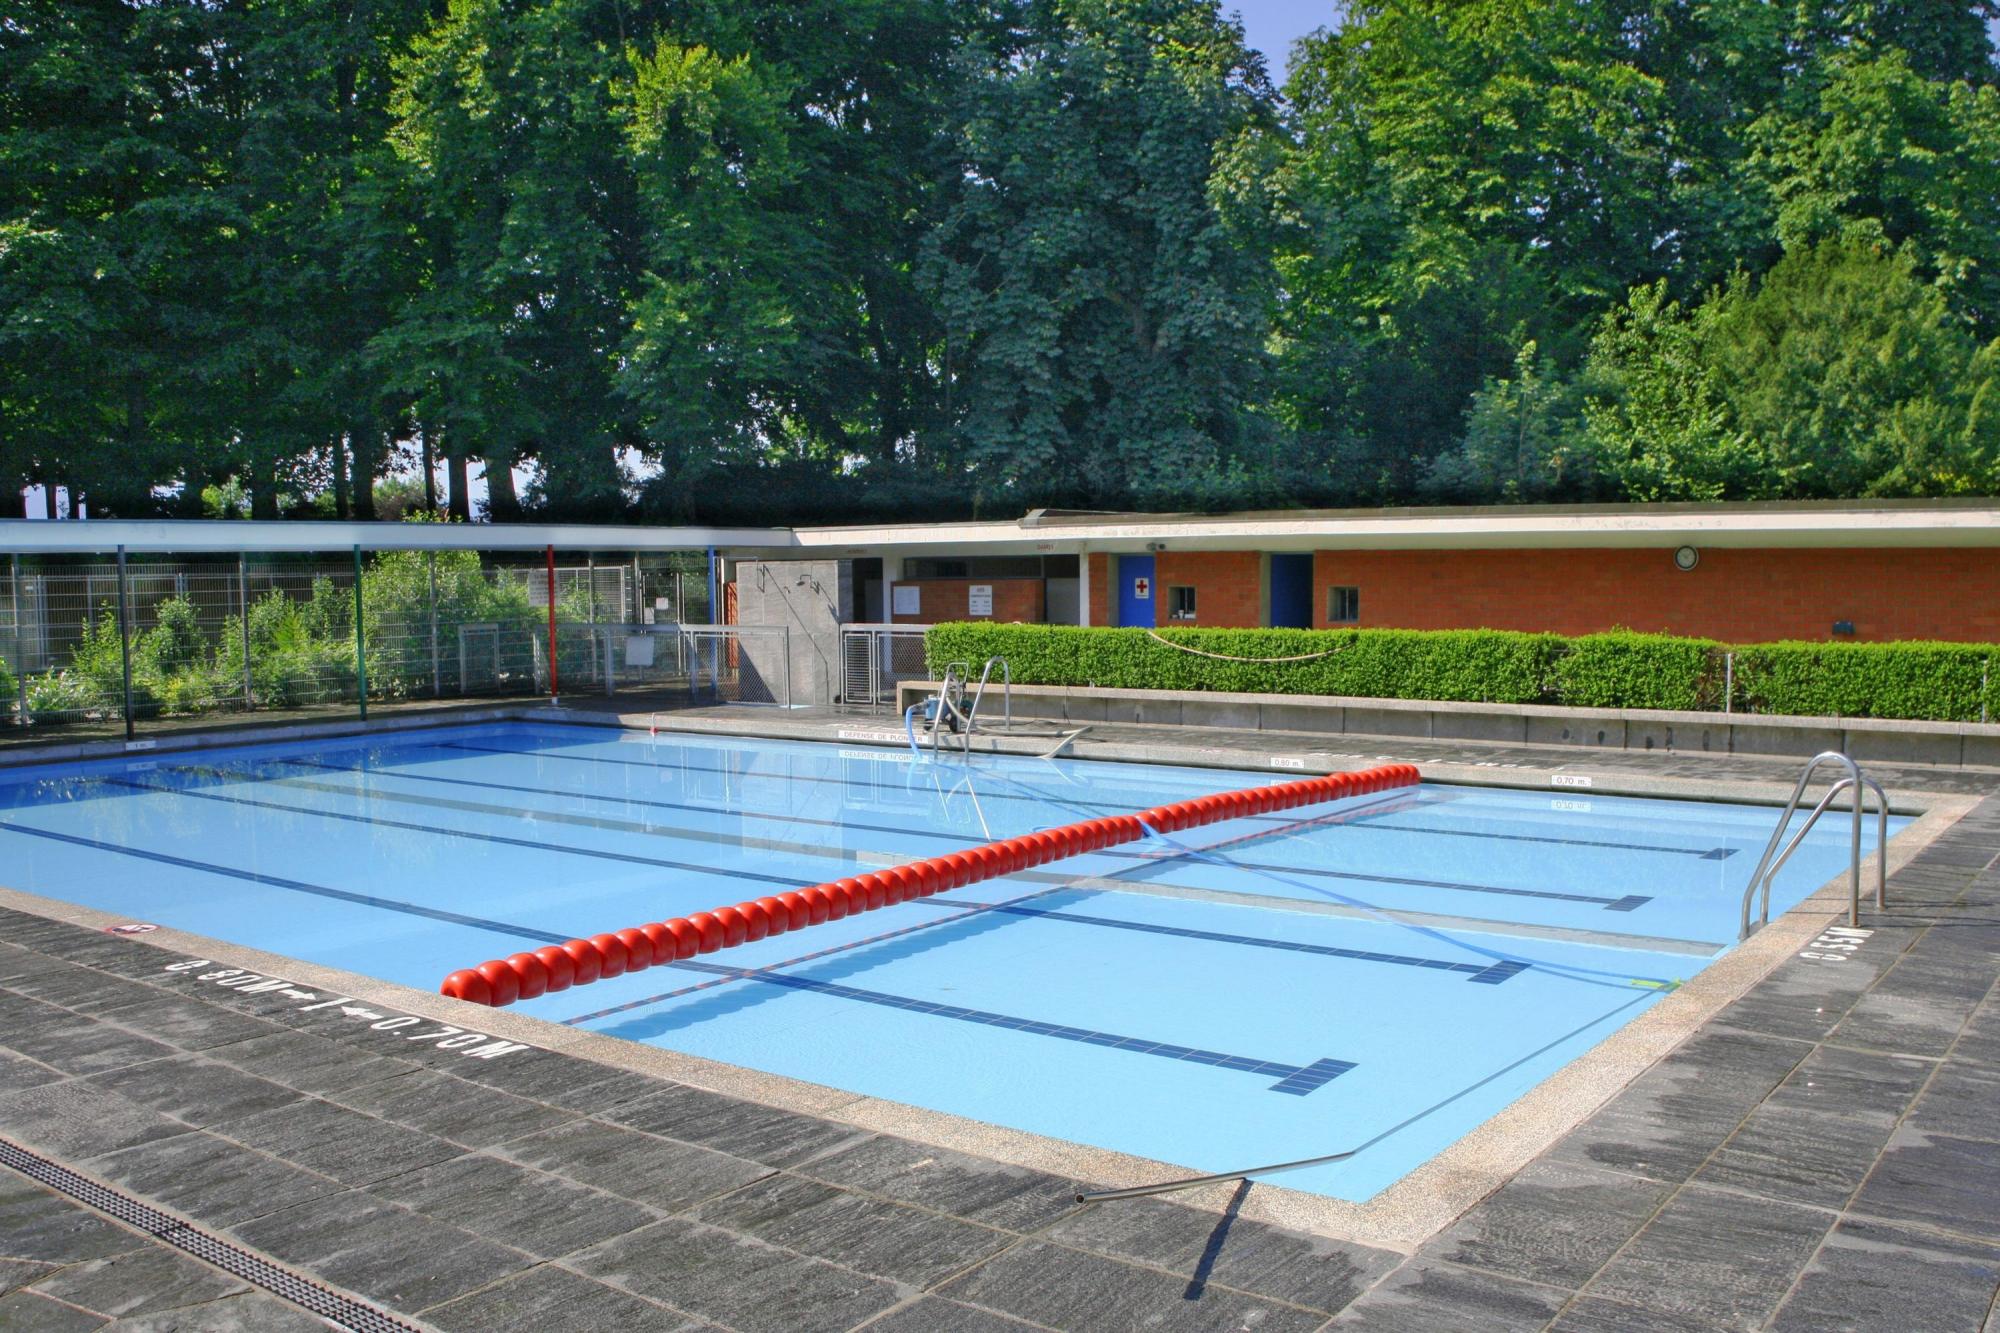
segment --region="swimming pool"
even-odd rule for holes
[[[780,1075],[1210,1172],[1366,1147],[1351,1160],[1274,1177],[1274,1183],[1359,1202],[1375,1195],[1631,1019],[1733,944],[1740,896],[1775,816],[1759,807],[1424,784],[1131,844],[516,1005],[546,1019]],[[433,991],[449,971],[537,945],[715,907],[1047,827],[1273,780],[1255,773],[1070,760],[919,760],[905,751],[515,723],[0,772],[0,884]],[[1845,865],[1845,825],[1818,829],[1778,878],[1773,910],[1789,907]]]

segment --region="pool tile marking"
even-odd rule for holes
[[[913,998],[783,973],[758,972],[741,974],[741,979],[774,986],[808,991],[904,1011],[1180,1061],[1278,1077],[1269,1090],[1304,1096],[1357,1066],[1352,1062],[1326,1058],[1301,1066],[1190,1047]],[[682,961],[672,966],[735,976],[740,971],[718,965]]]

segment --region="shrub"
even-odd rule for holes
[[[423,551],[394,551],[374,555],[362,580],[370,696],[397,697],[428,696],[432,689],[431,628],[431,561]],[[524,584],[517,580],[491,577],[482,568],[476,551],[441,551],[435,553],[439,675],[446,695],[460,690],[458,645],[460,628],[472,624],[499,624],[504,638],[508,643],[534,630],[539,620]]]
[[[5,658],[0,656],[0,713],[10,712],[18,708],[18,681]]]
[[[330,580],[317,579],[312,600],[298,603],[276,589],[251,604],[249,616],[250,675],[255,699],[260,707],[292,707],[337,701],[354,695],[355,667],[351,632],[342,626],[345,638],[329,638],[319,629],[340,621],[332,605],[340,598]],[[226,635],[215,663],[219,679],[234,682],[243,679],[242,635]]]
[[[1493,631],[1166,629],[1160,635],[1174,643],[1234,657],[1267,659],[1327,653],[1294,662],[1240,662],[1191,655],[1161,644],[1141,630],[963,622],[933,626],[925,641],[932,676],[961,661],[975,673],[989,655],[1007,658],[1016,683],[1124,688],[1521,703],[1543,702],[1582,707],[1718,710],[1723,707],[1725,653],[1734,653],[1734,711],[1751,713],[1957,721],[2000,720],[2000,681],[1991,677],[2000,646],[1950,643],[1778,643],[1737,647],[1708,640],[1618,631],[1575,638]]]
[[[41,721],[80,717],[93,711],[116,710],[122,705],[115,699],[107,701],[89,679],[71,670],[54,669],[28,678],[28,704],[30,719]]]
[[[1577,707],[1658,709],[1687,711],[1722,708],[1724,645],[1711,640],[1617,631],[1570,639],[1555,664],[1555,694],[1563,703]]]
[[[927,655],[934,675],[950,661],[967,661],[975,671],[989,655],[1006,657],[1018,683],[1093,685],[1103,687],[1304,694],[1488,702],[1537,702],[1549,697],[1552,664],[1562,642],[1557,636],[1483,630],[1423,631],[1387,630],[1171,629],[1160,631],[1161,639],[1222,657],[1199,656],[1159,643],[1143,630],[956,623],[934,627],[927,638]],[[1297,661],[1232,661],[1225,658],[1303,658]]]
[[[1739,699],[1747,710],[1776,714],[1958,721],[1977,721],[1981,714],[1982,676],[1996,652],[1994,646],[1915,641],[1890,643],[1845,643],[1783,642],[1736,649],[1735,672]]]

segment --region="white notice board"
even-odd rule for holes
[[[913,616],[921,614],[921,588],[915,585],[899,584],[893,586],[892,601],[892,614],[900,616],[906,615]]]
[[[968,614],[975,617],[982,616],[989,617],[993,615],[993,585],[970,585],[968,589]]]

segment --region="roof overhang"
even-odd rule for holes
[[[1496,507],[1424,510],[1303,511],[1292,513],[1216,515],[1079,514],[1037,511],[1015,521],[809,528],[796,533],[802,556],[1142,552],[1150,549],[1296,551],[1356,549],[1496,549],[1734,547],[1741,548],[2000,547],[2000,504],[1984,499],[1976,503],[1779,504]]]
[[[55,521],[0,519],[0,553],[44,554],[112,552],[122,546],[129,552],[164,553],[262,552],[291,553],[420,549],[431,550],[532,551],[553,547],[560,552],[608,551],[637,553],[715,549],[734,555],[791,553],[798,546],[794,532],[781,528],[660,527],[636,525],[420,523],[378,521],[120,520]]]

